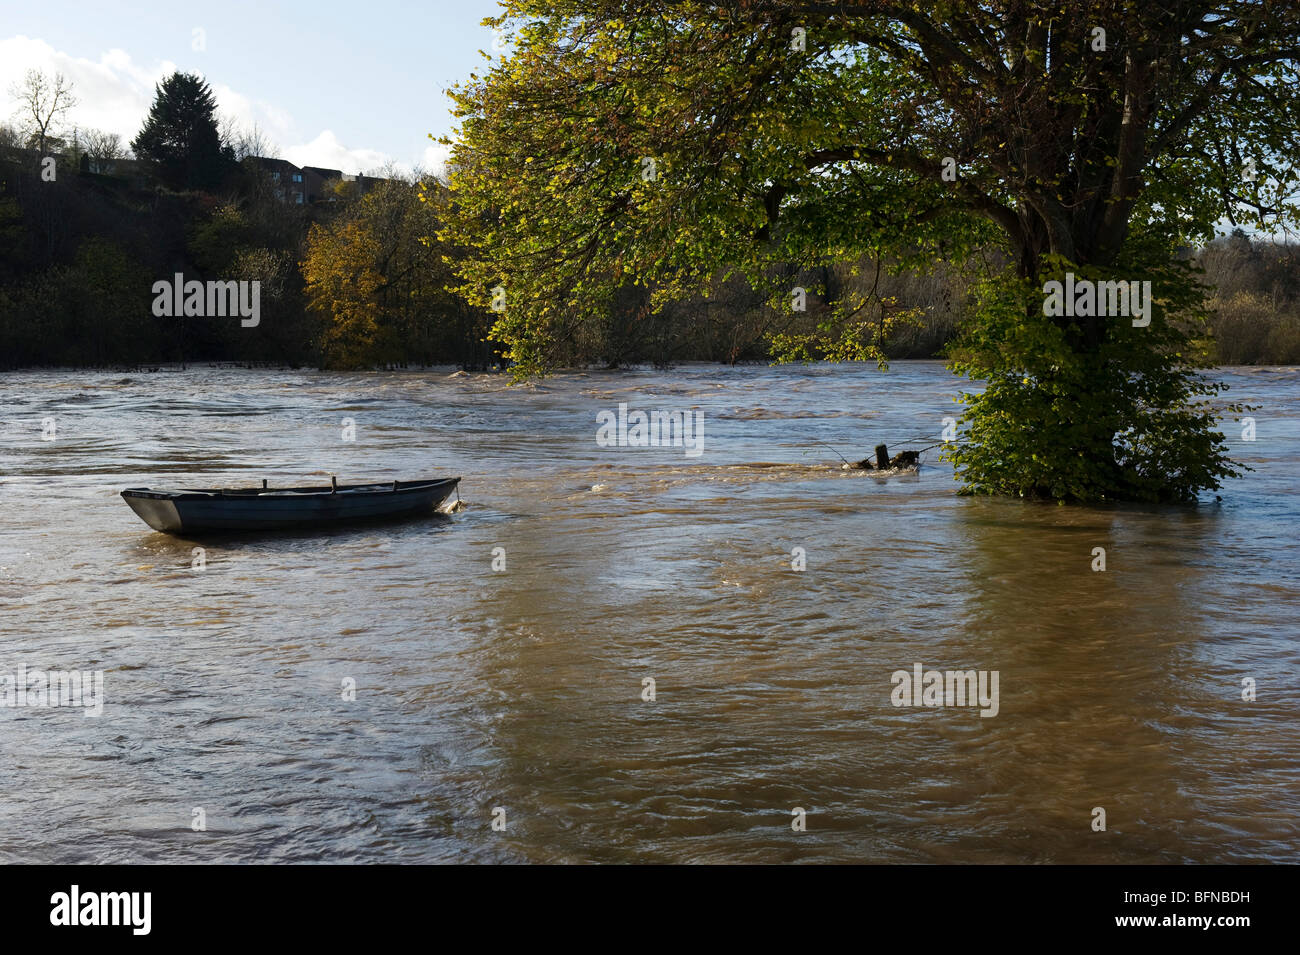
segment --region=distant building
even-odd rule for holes
[[[275,196],[282,202],[294,205],[305,205],[361,197],[386,180],[377,177],[345,174],[341,170],[314,166],[299,167],[283,159],[251,156],[248,160],[266,174]],[[129,158],[95,158],[84,152],[66,160],[75,163],[74,169],[84,175],[103,177],[139,189],[152,188],[156,183],[149,163]],[[39,174],[44,154],[28,146],[0,145],[0,160],[30,169],[35,174]],[[64,169],[65,153],[60,139],[49,137],[46,153],[59,158],[60,169]],[[348,188],[336,192],[334,186],[344,182]]]
[[[307,202],[328,201],[337,198],[327,184],[344,179],[344,174],[339,170],[305,165],[302,169],[306,182]]]
[[[306,198],[303,173],[301,169],[285,160],[265,157],[247,157],[268,175],[275,195],[283,202],[299,205],[305,204]]]
[[[331,184],[341,182],[356,182],[355,187],[349,191],[354,198],[363,195],[385,180],[374,177],[348,175],[337,169],[311,166],[299,167],[284,160],[264,157],[248,157],[269,175],[278,198],[285,202],[297,205],[336,201],[340,198],[334,191]]]
[[[81,172],[127,180],[137,186],[144,185],[149,178],[148,167],[141,161],[124,157],[112,158],[95,157],[83,152],[80,160]]]
[[[138,189],[148,188],[153,180],[147,164],[134,159],[93,157],[84,152],[77,154],[67,152],[54,153],[49,150],[44,154],[35,148],[21,147],[0,148],[0,161],[11,163],[34,176],[41,176],[45,167],[45,159],[52,157],[56,159],[56,168],[59,176],[70,172],[99,177],[107,183]]]

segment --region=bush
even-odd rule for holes
[[[1072,318],[1058,321],[1044,318],[1042,284],[1008,274],[977,286],[975,311],[950,362],[954,372],[988,382],[983,393],[963,395],[964,441],[946,449],[967,494],[1000,494],[1084,502],[1115,500],[1189,502],[1240,470],[1226,457],[1226,446],[1208,399],[1224,389],[1197,374],[1205,363],[1192,338],[1206,320],[1202,288],[1185,264],[1162,265],[1157,251],[1124,263],[1110,275],[1058,262],[1084,279],[1133,278],[1152,281],[1152,306],[1149,327],[1133,327],[1128,319],[1107,319],[1096,342]],[[1245,411],[1240,406],[1228,405],[1227,412]]]

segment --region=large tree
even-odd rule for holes
[[[214,190],[221,185],[234,167],[233,150],[222,142],[217,119],[215,96],[200,75],[177,72],[158,84],[153,104],[143,126],[131,144],[137,157],[151,164],[159,178],[175,189]]]
[[[735,269],[761,285],[782,263],[811,266],[869,255],[914,267],[996,246],[1008,266],[981,287],[955,370],[988,382],[983,394],[967,396],[962,443],[951,452],[968,489],[1072,499],[1190,499],[1232,472],[1209,400],[1219,389],[1199,375],[1194,327],[1201,316],[1199,291],[1174,250],[1210,237],[1224,216],[1268,228],[1296,220],[1300,10],[1291,0],[942,0],[618,2],[614,0],[509,0],[493,24],[514,37],[511,55],[454,92],[463,126],[452,156],[450,181],[460,214],[446,237],[474,250],[462,268],[466,292],[484,304],[502,286],[507,307],[495,330],[524,374],[546,370],[550,344],[600,316],[627,283],[646,285],[659,303],[678,298]],[[1110,315],[1045,315],[1043,285],[1068,271],[1088,280],[1152,281],[1155,301],[1147,327]],[[845,301],[823,324],[830,353],[879,355],[862,301]]]
[[[19,104],[16,115],[19,126],[25,135],[29,145],[37,149],[42,156],[46,155],[51,140],[57,140],[59,131],[66,119],[66,114],[78,104],[73,92],[73,84],[60,72],[50,76],[39,70],[31,69],[26,72],[22,83],[11,85],[9,93]]]

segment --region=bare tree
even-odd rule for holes
[[[239,136],[234,145],[237,159],[241,159],[251,156],[273,158],[279,158],[279,148],[255,122],[251,127],[242,129]]]
[[[85,153],[89,158],[92,172],[104,172],[112,161],[125,158],[126,154],[120,135],[96,129],[85,130],[83,136]]]
[[[222,147],[228,147],[233,149],[238,136],[237,121],[234,117],[226,113],[222,112],[217,115],[219,140]]]
[[[251,127],[241,127],[233,116],[226,114],[221,119],[219,128],[222,145],[232,148],[236,160],[241,162],[247,157],[279,158],[278,148],[255,121]]]
[[[77,105],[77,100],[72,93],[73,85],[60,73],[55,73],[52,78],[39,70],[32,69],[27,71],[23,82],[12,84],[8,93],[19,102],[16,118],[29,143],[34,143],[41,154],[46,155],[48,143],[63,121],[68,111]]]

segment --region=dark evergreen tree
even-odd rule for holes
[[[176,72],[157,86],[155,98],[143,127],[131,144],[138,158],[150,163],[159,179],[176,189],[215,190],[235,167],[233,150],[222,142],[215,113],[217,104],[210,88],[200,75]]]

